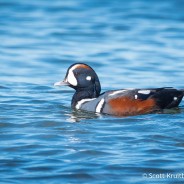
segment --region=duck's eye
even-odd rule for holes
[[[86,79],[86,80],[90,81],[91,80],[91,76],[87,76]]]

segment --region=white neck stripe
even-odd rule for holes
[[[76,109],[80,109],[82,104],[86,102],[91,101],[97,98],[91,98],[89,99],[83,99],[77,102],[77,103],[76,107],[75,105]]]

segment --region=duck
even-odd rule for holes
[[[68,86],[74,89],[75,92],[72,98],[71,105],[73,109],[91,112],[116,116],[131,116],[152,113],[160,110],[173,108],[178,107],[184,95],[184,90],[180,89],[181,90],[170,87],[155,88],[135,89],[129,89],[111,90],[101,93],[101,85],[98,77],[96,73],[93,68],[88,65],[84,63],[73,63],[68,69],[65,76],[64,80],[55,83],[54,86]]]

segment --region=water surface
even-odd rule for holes
[[[70,65],[76,62],[84,62],[92,66],[98,74],[102,85],[103,91],[111,89],[172,86],[178,88],[184,88],[184,51],[184,23],[184,4],[182,0],[148,0],[132,0],[128,1],[114,0],[88,0],[48,1],[34,0],[30,1],[16,0],[0,0],[0,7],[0,107],[0,183],[49,183],[53,184],[60,183],[169,183],[184,183],[184,178],[169,178],[169,174],[184,174],[184,105],[182,101],[179,109],[168,110],[163,113],[120,118],[111,116],[97,115],[73,111],[70,107],[71,98],[74,91],[68,88],[53,88],[53,83],[64,78],[65,72]]]

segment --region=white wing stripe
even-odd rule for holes
[[[96,108],[96,112],[99,113],[101,112],[103,106],[105,101],[103,97],[98,104]]]

